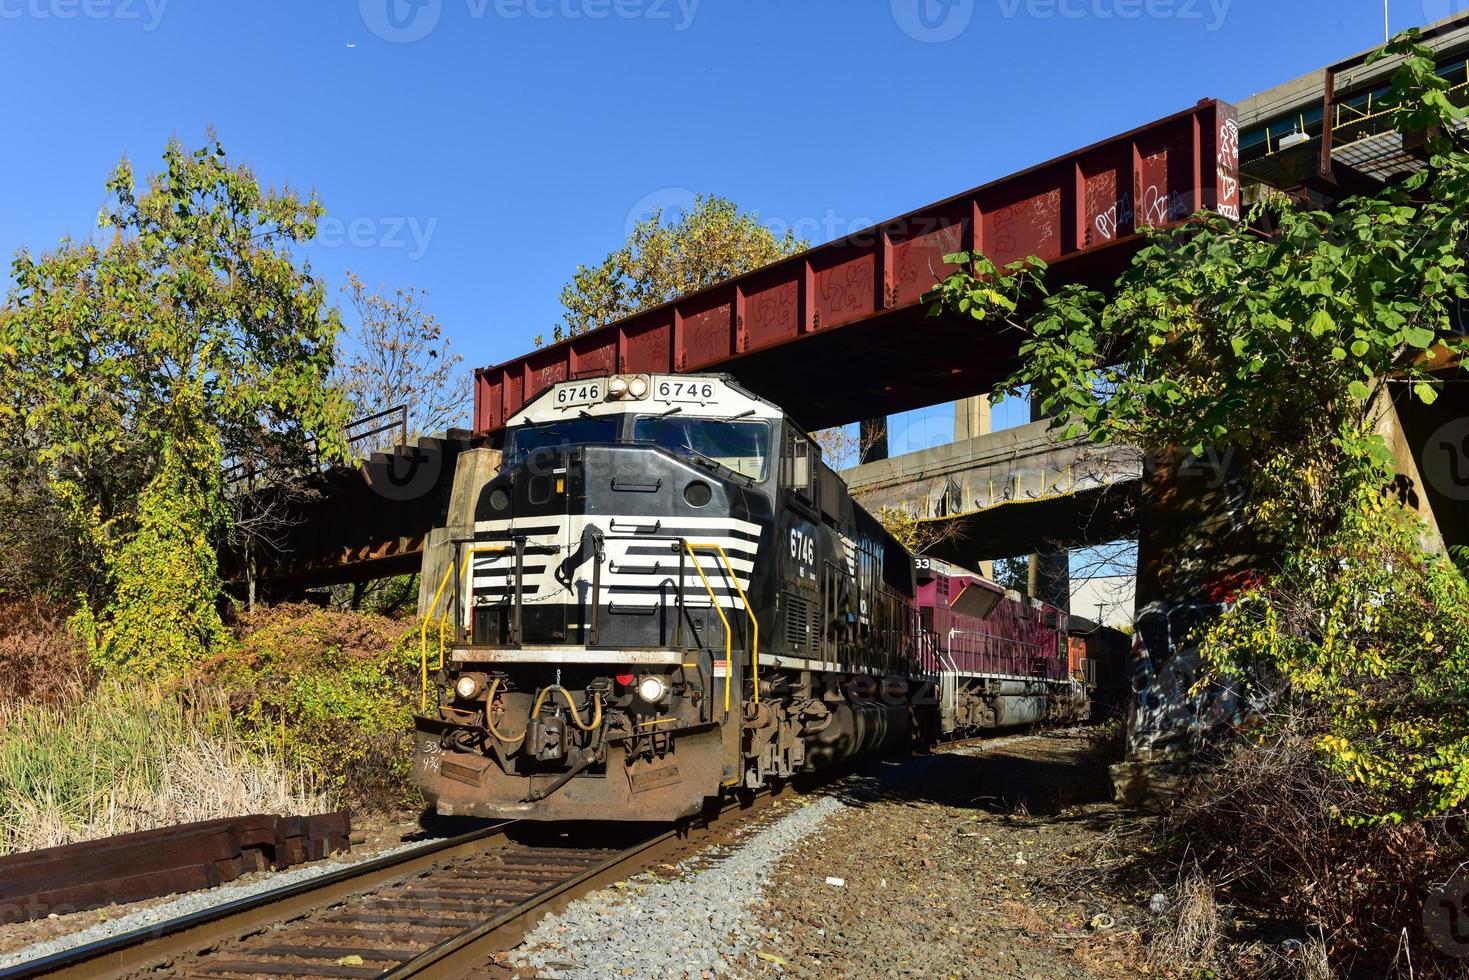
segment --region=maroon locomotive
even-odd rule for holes
[[[1090,714],[1084,661],[1068,641],[1068,613],[1036,599],[1010,593],[997,584],[965,570],[933,558],[917,558],[917,606],[920,619],[919,658],[925,673],[938,679],[940,730],[948,736],[971,734],[979,730],[1036,723],[1081,720]]]

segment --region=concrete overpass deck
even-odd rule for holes
[[[937,447],[859,465],[842,473],[855,495],[870,509],[898,508],[922,520],[944,524],[951,532],[932,549],[969,562],[1011,556],[1040,548],[1060,548],[1111,541],[1135,528],[1136,499],[1143,473],[1142,453],[1127,447],[1099,447],[1084,438],[1065,440],[1043,420]]]

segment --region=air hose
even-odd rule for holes
[[[570,692],[560,685],[556,684],[543,689],[538,696],[530,717],[537,718],[547,698],[553,691],[560,694],[566,702],[573,721],[578,728],[585,732],[590,732],[600,727],[602,720],[602,705],[600,693],[593,693],[594,715],[591,724],[584,724]]]
[[[498,731],[492,719],[494,698],[502,682],[501,677],[494,678],[486,695],[486,707],[485,714],[486,726],[491,735],[504,744],[511,745],[517,744],[523,741],[527,732],[523,730],[518,736],[506,737]]]
[[[585,725],[570,693],[558,684],[542,689],[537,698],[527,719],[533,719],[538,717],[547,699],[553,691],[559,693],[566,702],[574,724],[583,732],[591,732],[600,727],[603,717],[602,695],[594,692],[592,696],[594,713],[590,723]],[[514,736],[507,737],[497,730],[492,720],[493,702],[503,680],[497,677],[492,682],[486,696],[486,726],[491,735],[504,744],[511,745],[520,743],[525,737],[525,730]]]

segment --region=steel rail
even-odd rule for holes
[[[171,957],[186,954],[251,929],[267,926],[366,891],[383,882],[422,871],[440,862],[487,851],[505,838],[508,821],[389,856],[372,859],[335,871],[147,927],[114,936],[0,970],[0,980],[19,980],[32,977],[85,978],[123,974]]]
[[[413,959],[381,975],[384,980],[457,980],[495,953],[514,947],[534,923],[551,912],[558,911],[575,898],[627,877],[648,862],[647,853],[681,841],[679,831],[669,830],[627,849],[608,860],[555,884],[518,905],[479,925],[426,950]]]
[[[508,829],[524,822],[511,821],[357,865],[186,916],[30,961],[0,972],[0,980],[36,977],[75,978],[122,977],[158,969],[160,964],[187,972],[189,956],[203,951],[228,956],[227,944],[290,920],[298,920],[414,874],[426,878],[436,865],[489,852],[508,842]],[[777,797],[766,790],[745,801],[731,800],[722,805],[715,819],[661,830],[591,866],[577,870],[487,919],[466,923],[466,929],[377,974],[380,978],[436,980],[462,977],[490,960],[494,954],[514,948],[535,923],[587,893],[620,881],[721,829],[718,819],[733,810],[759,812]]]

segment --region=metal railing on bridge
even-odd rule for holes
[[[347,422],[343,429],[346,443],[349,449],[353,449],[370,439],[394,431],[400,432],[396,445],[407,445],[409,438],[409,406],[404,404]],[[257,460],[237,460],[225,466],[224,481],[227,486],[235,486],[249,481],[267,471],[268,467],[260,465]],[[321,457],[318,438],[312,437],[306,441],[306,454],[311,469],[319,472],[330,467],[330,463],[324,463]]]

